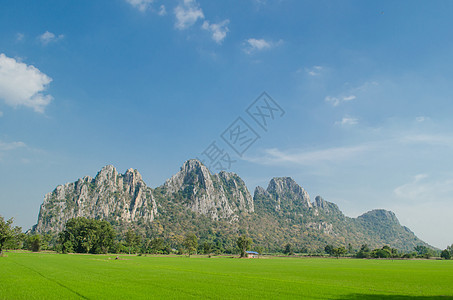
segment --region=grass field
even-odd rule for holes
[[[154,298],[177,299],[197,298],[218,299],[361,299],[453,299],[453,261],[427,260],[375,260],[300,258],[243,259],[220,257],[148,256],[121,256],[119,260],[115,260],[115,255],[65,255],[49,253],[14,253],[8,252],[6,257],[0,257],[0,299],[145,299]]]

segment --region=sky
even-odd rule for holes
[[[36,1],[2,1],[0,13],[0,215],[11,218],[25,230],[35,224],[44,195],[60,184],[74,181],[86,175],[94,177],[103,166],[113,164],[121,174],[129,168],[138,169],[149,186],[156,187],[177,172],[185,160],[200,158],[215,172],[222,168],[240,175],[252,194],[256,186],[266,187],[272,177],[291,176],[314,198],[317,194],[339,206],[347,216],[355,217],[372,209],[381,208],[394,211],[402,224],[409,227],[418,237],[441,249],[453,243],[449,230],[453,225],[453,98],[452,88],[453,72],[453,1],[346,1],[254,0],[228,1],[186,0]]]

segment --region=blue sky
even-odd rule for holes
[[[356,216],[370,209],[381,208],[394,210],[401,222],[428,242],[442,249],[453,242],[447,233],[453,224],[450,214],[453,208],[453,126],[452,122],[453,30],[451,1],[297,1],[286,0],[198,1],[121,0],[107,1],[16,1],[3,2],[0,14],[0,214],[7,218],[14,217],[17,224],[27,229],[34,224],[44,195],[59,185],[87,175],[94,176],[105,164],[113,164],[121,173],[130,167],[138,169],[150,187],[159,186],[189,158],[198,157],[214,141],[236,161],[229,169],[243,177],[252,193],[257,185],[265,186],[274,176],[291,176],[314,197],[318,195],[338,204],[347,215]],[[240,116],[261,137],[240,157],[222,140],[221,135]],[[264,90],[286,113],[269,121],[267,132],[260,128],[245,111]]]

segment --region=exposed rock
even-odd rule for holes
[[[254,199],[256,202],[257,207],[277,212],[282,211],[292,211],[296,210],[299,211],[308,209],[312,207],[310,200],[309,194],[290,177],[282,177],[280,178],[274,178],[270,181],[266,190],[261,187],[257,187],[255,190],[255,194]]]
[[[306,227],[312,229],[319,231],[327,235],[333,236],[334,234],[335,236],[333,229],[333,225],[330,223],[322,221],[323,222],[311,222],[307,223]]]
[[[382,209],[376,209],[365,213],[358,217],[357,219],[373,223],[384,223],[389,224],[400,225],[399,221],[396,216],[393,212]]]
[[[254,211],[253,200],[244,182],[234,173],[221,172],[217,174],[212,175],[206,167],[198,160],[188,160],[183,165],[178,173],[165,182],[162,188],[166,192],[166,196],[172,201],[180,202],[194,212],[210,216],[213,220],[226,219],[233,221],[238,220],[240,213],[250,213]]]
[[[66,222],[73,217],[85,217],[108,220],[121,232],[131,225],[148,237],[165,236],[174,241],[179,241],[186,232],[196,232],[201,239],[221,238],[224,243],[234,247],[236,237],[240,230],[248,232],[257,245],[264,246],[273,251],[279,251],[280,247],[289,241],[296,247],[306,247],[313,250],[323,249],[327,243],[337,246],[351,244],[356,248],[365,243],[372,247],[380,247],[386,245],[410,252],[417,245],[430,246],[420,240],[408,228],[401,226],[394,213],[384,210],[373,210],[355,218],[345,217],[336,204],[327,201],[318,195],[311,204],[309,194],[290,177],[273,178],[266,189],[257,187],[252,198],[245,184],[239,176],[233,173],[222,172],[213,175],[199,160],[189,160],[184,163],[179,172],[166,181],[163,185],[155,189],[147,187],[138,171],[130,168],[123,174],[119,174],[113,166],[106,166],[93,178],[87,176],[74,182],[59,186],[52,192],[46,195],[40,209],[38,221],[32,230],[38,233],[58,232],[62,230]]]
[[[119,174],[113,166],[109,165],[103,168],[94,179],[88,176],[73,183],[58,186],[54,191],[45,195],[44,201],[41,206],[37,224],[33,230],[41,233],[62,231],[67,220],[76,217],[86,217],[99,219],[103,219],[113,222],[125,223],[136,222],[145,223],[153,221],[157,212],[157,206],[152,195],[152,190],[146,186],[137,170],[129,169],[123,174]]]
[[[321,210],[326,213],[331,213],[342,214],[340,210],[337,205],[331,202],[326,201],[320,196],[316,196],[313,205],[313,207],[317,208]]]

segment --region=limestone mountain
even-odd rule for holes
[[[250,213],[254,211],[254,207],[253,200],[245,184],[240,177],[233,173],[228,173],[223,171],[218,174],[210,174],[209,170],[198,160],[188,160],[181,168],[179,172],[165,182],[161,189],[165,196],[168,200],[180,203],[194,212],[208,216],[215,220],[224,219],[233,221],[237,221],[240,213]]]
[[[401,225],[393,213],[385,210],[375,210],[364,214],[357,218],[351,218],[344,215],[335,203],[328,202],[318,195],[312,203],[309,194],[290,177],[272,178],[266,188],[256,187],[253,199],[243,180],[237,174],[225,172],[213,174],[198,160],[189,160],[184,163],[179,171],[162,185],[154,189],[147,187],[137,170],[130,169],[120,175],[113,166],[106,166],[93,178],[87,176],[74,182],[59,186],[52,192],[46,195],[40,209],[38,221],[33,230],[39,233],[59,233],[68,219],[80,216],[108,220],[121,233],[132,227],[148,238],[160,237],[166,240],[174,247],[180,245],[185,234],[194,231],[200,239],[217,245],[226,251],[233,251],[238,234],[246,233],[253,238],[255,245],[271,251],[279,251],[288,243],[299,249],[304,248],[314,251],[322,249],[328,244],[346,246],[350,244],[356,248],[365,243],[372,247],[380,247],[386,244],[409,252],[415,245],[428,245],[420,240],[407,228]]]
[[[68,220],[75,217],[86,217],[106,220],[114,224],[127,223],[131,222],[141,224],[152,222],[157,214],[157,206],[152,194],[152,189],[146,186],[141,176],[137,170],[129,169],[123,174],[119,174],[113,166],[109,165],[101,169],[94,179],[88,176],[68,184],[57,186],[54,191],[45,195],[44,200],[40,208],[38,221],[33,230],[40,233],[57,232],[61,231]]]
[[[370,237],[373,237],[372,241],[377,243],[394,245],[395,248],[412,250],[415,246],[419,245],[430,246],[419,239],[418,239],[410,229],[400,224],[396,216],[393,212],[381,209],[376,209],[363,214],[357,218],[355,220],[357,224],[362,230],[362,239],[371,244],[371,241]]]
[[[273,178],[270,182],[267,189],[265,190],[261,187],[257,187],[255,190],[255,200],[259,209],[267,209],[268,211],[277,213],[282,212],[294,213],[303,211],[312,207],[310,200],[309,194],[290,177],[285,177],[281,178]]]
[[[267,240],[272,239],[281,245],[290,240],[293,245],[315,249],[327,244],[338,245],[345,245],[350,244],[356,248],[365,243],[372,247],[379,247],[383,245],[387,245],[410,252],[417,245],[430,246],[419,239],[407,227],[401,226],[394,213],[386,210],[375,210],[368,212],[357,218],[351,218],[344,215],[336,204],[327,201],[318,195],[311,204],[309,194],[291,178],[284,178],[273,178],[266,189],[257,186],[254,196],[256,214],[249,229],[260,243],[265,244]]]

